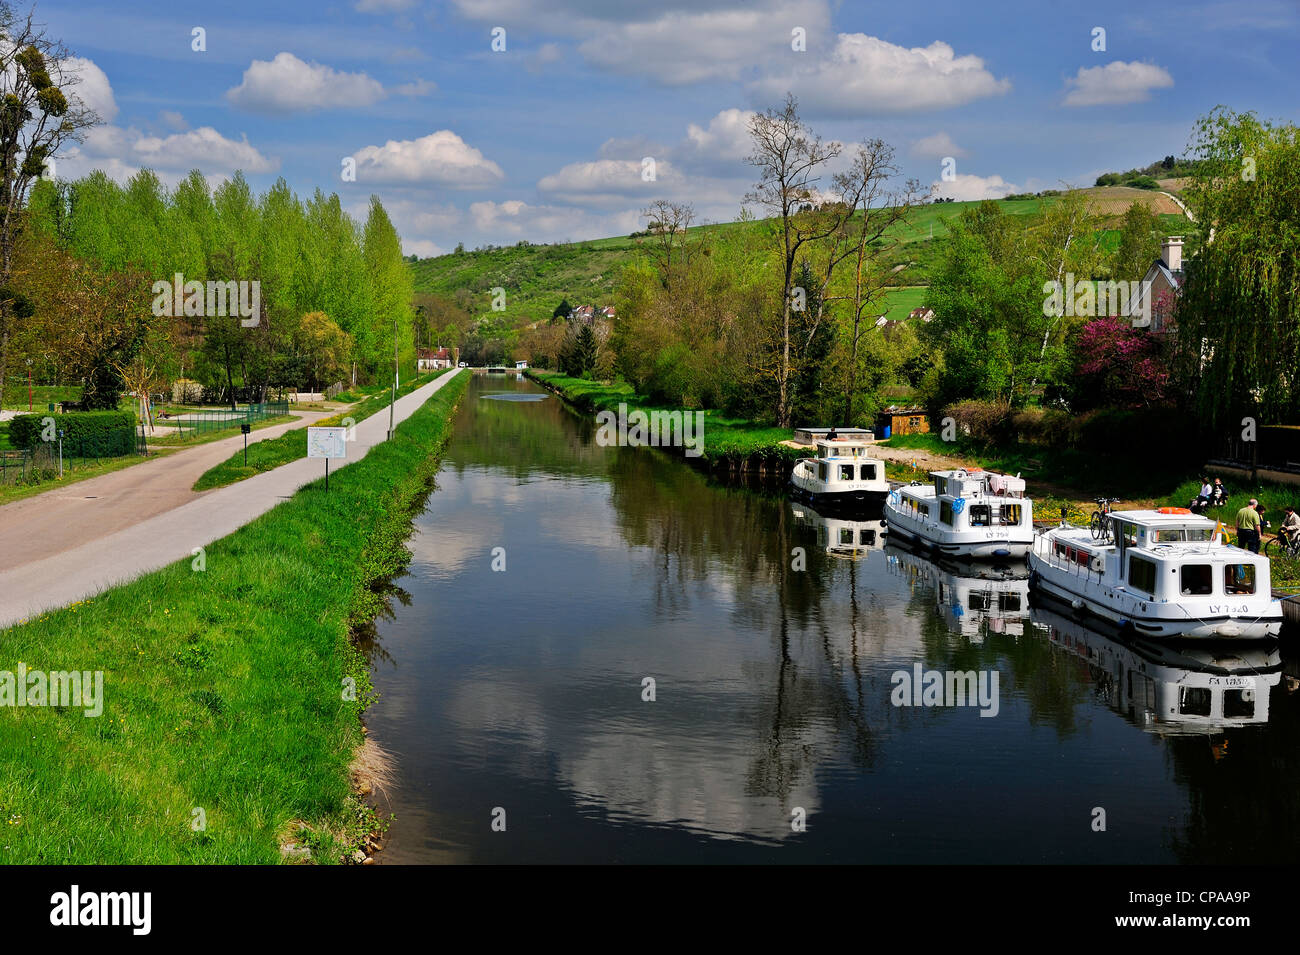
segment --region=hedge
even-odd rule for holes
[[[30,414],[17,416],[10,423],[10,442],[17,448],[32,449],[40,444],[49,419],[53,418],[56,437],[58,430],[64,430],[63,441],[65,451],[83,456],[108,457],[130,454],[136,449],[135,414],[129,411],[95,411],[60,414]]]

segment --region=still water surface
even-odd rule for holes
[[[1024,577],[981,567],[945,567],[881,543],[878,520],[843,526],[782,498],[714,485],[685,464],[651,448],[600,448],[594,426],[530,383],[498,375],[474,377],[426,513],[417,518],[411,563],[391,618],[378,623],[375,680],[382,699],[367,714],[370,731],[400,762],[385,862],[1132,862],[1293,861],[1300,846],[1300,694],[1287,689],[1296,665],[1290,649],[1175,658],[1157,648],[1139,651],[1028,604]],[[998,673],[998,713],[982,718],[979,707],[894,707],[894,673],[932,670]],[[1105,832],[1094,831],[1095,808],[1105,810]],[[806,570],[793,570],[797,547],[806,552]],[[505,832],[492,829],[496,809],[504,809]],[[859,547],[855,559],[841,553],[841,540]],[[646,677],[654,680],[654,702],[644,701]],[[544,400],[485,400],[498,393]],[[1223,709],[1241,725],[1224,727]]]

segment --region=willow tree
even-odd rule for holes
[[[1185,270],[1185,282],[1175,312],[1179,350],[1201,411],[1211,426],[1234,427],[1243,414],[1257,415],[1267,421],[1300,420],[1300,201],[1300,141],[1296,125],[1273,126],[1250,113],[1238,114],[1219,106],[1196,124],[1189,150],[1198,162],[1186,193],[1195,218]]]
[[[78,140],[80,132],[97,122],[97,116],[70,94],[79,79],[70,64],[70,54],[60,42],[47,36],[43,26],[33,23],[33,12],[17,15],[9,4],[0,0],[0,390],[5,379],[13,323],[24,311],[11,288],[15,247],[21,225],[25,202],[32,183],[46,172],[49,162],[66,142]]]

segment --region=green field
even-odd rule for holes
[[[372,697],[368,662],[350,641],[351,630],[374,617],[384,603],[379,583],[398,572],[409,556],[404,545],[413,511],[429,491],[467,375],[443,388],[364,459],[337,472],[326,495],[319,480],[247,526],[207,547],[201,570],[189,558],[113,590],[3,631],[0,671],[103,671],[102,716],[85,716],[86,706],[0,707],[0,812],[6,823],[0,862],[22,864],[279,863],[284,842],[309,847],[315,862],[337,862],[362,840],[375,821],[354,795],[349,769],[363,739],[359,716]]]
[[[411,263],[415,291],[449,297],[468,294],[469,307],[475,320],[489,320],[507,331],[548,319],[562,299],[573,305],[612,305],[620,270],[641,254],[647,238],[620,236],[579,242],[542,245],[523,243],[509,247],[454,253]],[[892,282],[905,287],[888,293],[886,313],[890,319],[906,318],[907,312],[921,304],[929,278],[954,219],[977,202],[955,202],[918,205],[907,225],[896,231],[897,244],[884,263],[893,271]],[[695,226],[690,233],[724,243],[753,238],[770,223],[758,220]],[[1000,200],[1003,211],[1010,215],[1036,215],[1054,199],[1048,198]],[[1119,231],[1109,229],[1099,232],[1099,240],[1109,252],[1118,247]],[[506,290],[505,312],[491,311],[492,289],[498,287]],[[1170,232],[1184,231],[1187,224],[1182,216],[1161,215]]]

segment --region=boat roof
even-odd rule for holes
[[[819,446],[824,446],[830,448],[839,449],[853,447],[872,447],[873,441],[856,438],[838,437],[834,439],[830,439],[819,437],[813,442]]]
[[[1139,509],[1110,512],[1110,516],[1140,525],[1160,527],[1165,526],[1183,527],[1187,526],[1214,527],[1217,523],[1210,518],[1192,513],[1189,509],[1178,508],[1176,513],[1163,513],[1154,509]]]

